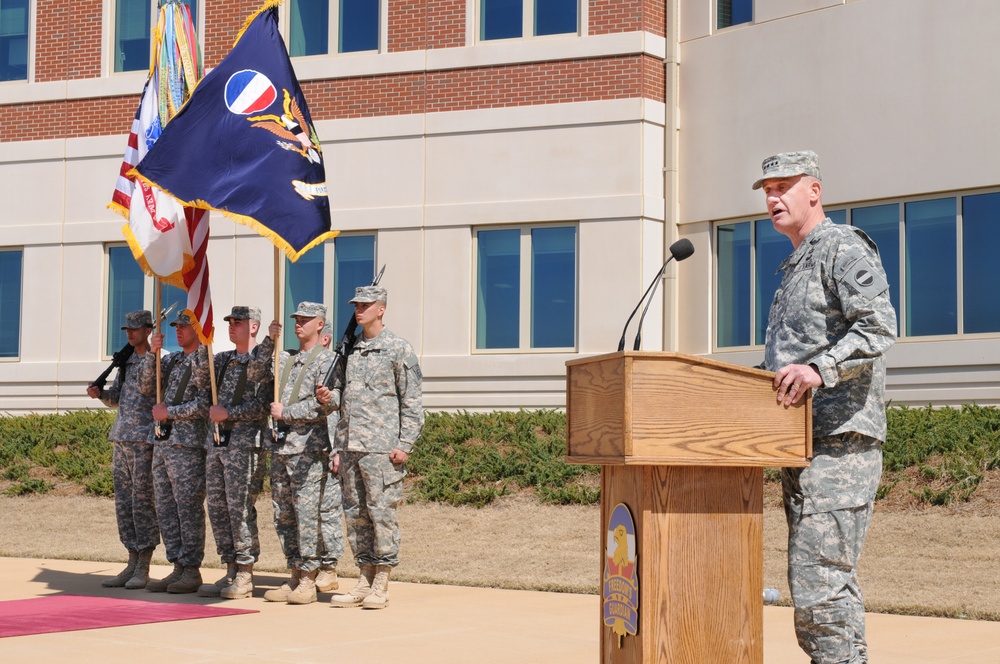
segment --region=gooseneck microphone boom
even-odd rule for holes
[[[656,285],[660,282],[667,266],[671,260],[683,261],[694,253],[694,247],[689,239],[684,238],[677,241],[669,247],[670,255],[663,264],[652,282],[645,292],[626,322],[618,347],[618,351],[623,351],[628,326],[644,302],[646,304],[639,322],[633,350],[639,350],[641,342],[641,328],[647,310],[654,294]]]

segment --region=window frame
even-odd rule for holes
[[[105,0],[106,19],[105,24],[106,61],[107,73],[112,76],[134,75],[138,72],[147,72],[148,68],[117,71],[118,44],[117,35],[117,14],[118,4],[123,0]],[[199,45],[199,51],[204,54],[204,13],[206,0],[183,0],[187,4],[193,4],[197,7],[194,25]],[[147,49],[151,51],[153,39],[158,19],[160,0],[149,0],[150,14],[149,37]],[[152,64],[152,53],[149,52],[150,64]],[[36,0],[31,0],[33,4]]]
[[[305,255],[321,251],[322,263],[322,304],[327,307],[328,318],[332,331],[332,343],[335,344],[339,341],[342,330],[335,329],[336,322],[335,302],[336,292],[336,242],[337,238],[371,237],[373,244],[373,276],[377,274],[379,253],[378,233],[374,231],[353,231],[340,233],[334,238],[324,242],[322,248],[316,247]],[[290,329],[288,325],[290,314],[295,311],[298,303],[289,301],[285,295],[288,272],[291,262],[285,257],[284,267],[280,272],[280,290],[283,300],[282,311],[283,339],[282,346],[284,350],[297,349],[298,343],[294,333],[288,333]]]
[[[897,211],[896,235],[898,243],[895,248],[898,253],[898,274],[886,274],[896,289],[897,342],[910,343],[939,341],[972,340],[1000,338],[1000,329],[986,332],[966,332],[965,279],[966,274],[964,202],[964,198],[992,194],[1000,194],[1000,188],[940,192],[906,197],[832,205],[824,210],[828,216],[842,214],[846,225],[854,226],[856,210],[887,206],[895,206]],[[909,289],[907,285],[907,266],[912,259],[907,250],[907,204],[951,199],[954,203],[955,255],[942,258],[943,267],[954,268],[956,332],[940,334],[915,334],[907,330]],[[712,350],[716,353],[755,351],[763,348],[764,344],[753,343],[748,346],[719,346],[718,339],[720,314],[719,297],[718,231],[720,227],[744,223],[750,224],[751,235],[750,244],[751,255],[749,276],[751,293],[750,312],[750,340],[754,339],[756,303],[756,248],[754,223],[758,216],[716,222],[712,224],[711,238],[716,265],[713,273],[712,296]],[[996,238],[1000,241],[1000,215],[998,215]],[[789,242],[789,254],[793,251]],[[886,248],[879,246],[883,253]]]
[[[537,5],[537,0],[521,0],[521,34],[517,36],[488,39],[484,36],[484,4],[487,0],[467,0],[467,16],[474,16],[474,25],[472,31],[474,43],[481,44],[501,43],[517,40],[546,39],[573,36],[584,36],[587,32],[587,19],[589,4],[589,0],[576,0],[576,30],[571,32],[555,33],[540,35],[536,34],[535,20]]]
[[[527,224],[509,224],[472,227],[472,268],[470,314],[470,353],[475,355],[522,354],[558,354],[578,352],[580,340],[580,235],[579,222]],[[533,275],[531,231],[541,229],[572,228],[574,232],[574,268],[573,272],[574,286],[574,297],[573,346],[531,347],[532,339]],[[519,253],[518,346],[503,348],[478,348],[479,241],[479,232],[516,230],[520,232],[518,249]]]
[[[0,246],[0,253],[18,253],[20,257],[20,267],[18,295],[18,301],[17,344],[17,353],[11,356],[0,356],[0,363],[20,362],[21,358],[23,336],[25,279],[24,280],[25,268],[25,255],[24,246]]]
[[[326,0],[328,9],[327,26],[327,43],[325,52],[306,55],[291,55],[292,36],[291,31],[291,15],[292,9],[290,1],[282,3],[279,7],[279,28],[292,58],[317,58],[384,53],[388,51],[388,21],[389,5],[388,0],[378,0],[378,25],[377,48],[368,50],[348,51],[340,51],[340,29],[342,0]]]

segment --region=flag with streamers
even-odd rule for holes
[[[188,102],[164,129],[154,149],[145,156],[132,173],[155,191],[166,193],[184,206],[216,210],[266,236],[294,262],[311,248],[338,234],[330,229],[330,213],[322,151],[309,112],[278,28],[277,0],[270,0],[247,19],[230,53],[199,84]]]
[[[202,342],[211,344],[214,328],[206,251],[209,234],[209,219],[206,210],[185,206],[133,176],[131,171],[145,157],[158,141],[164,127],[171,121],[191,95],[202,73],[200,52],[189,8],[180,2],[172,1],[161,7],[154,41],[153,62],[132,126],[123,162],[110,207],[130,220],[122,230],[137,261],[146,273],[188,291],[187,311]]]

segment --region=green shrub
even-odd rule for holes
[[[8,487],[4,493],[11,496],[18,496],[28,494],[42,494],[46,493],[54,487],[54,485],[44,480],[36,478],[30,478]]]

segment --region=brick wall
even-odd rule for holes
[[[663,62],[653,57],[635,55],[345,78],[305,82],[303,86],[314,120],[366,117],[640,97],[664,101]],[[101,74],[101,0],[37,0],[37,13],[35,79],[40,82],[96,77]],[[0,105],[0,141],[38,140],[128,133],[138,100],[138,94],[118,97]],[[389,51],[454,47],[465,45],[465,0],[403,0],[389,2]],[[660,0],[591,0],[590,32],[596,34],[643,29],[663,35],[664,6]],[[260,7],[261,0],[213,0],[204,7],[204,57],[207,68],[217,64],[231,49],[232,41],[247,16]]]

